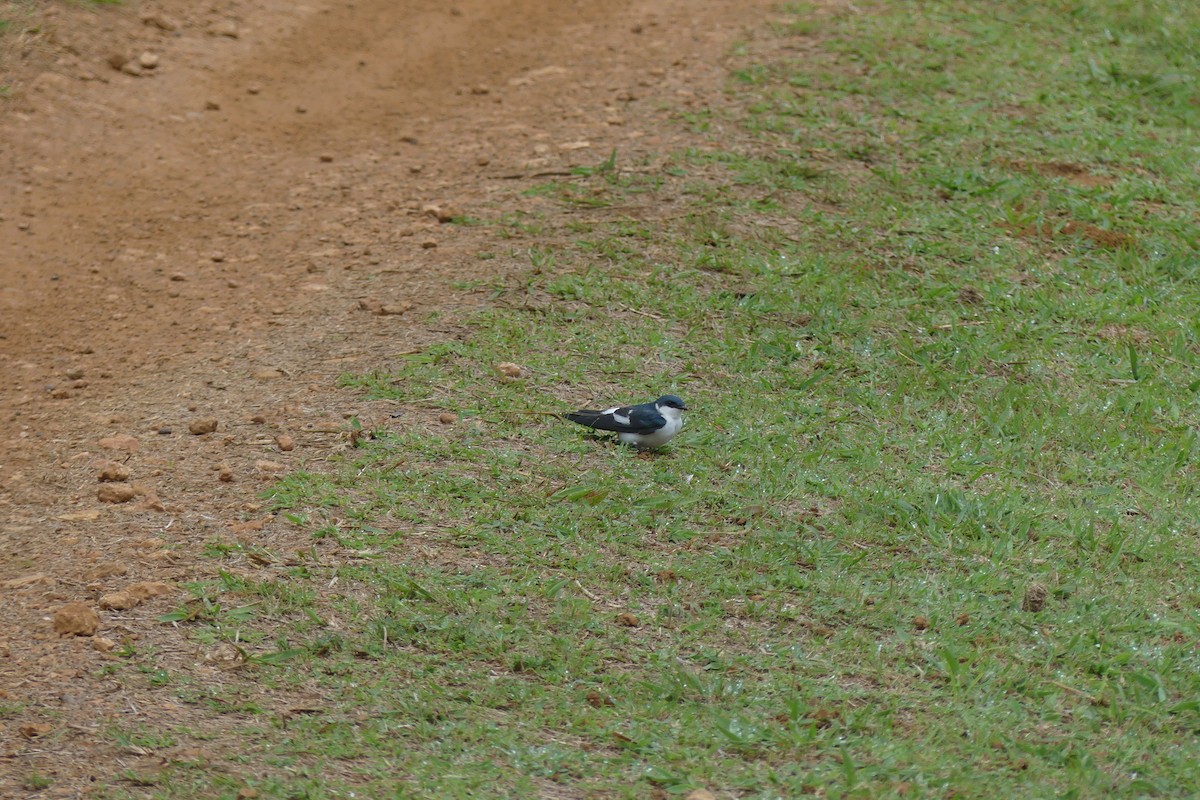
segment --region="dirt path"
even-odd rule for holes
[[[107,729],[188,720],[216,731],[213,749],[234,745],[213,720],[193,720],[175,698],[106,676],[107,647],[151,647],[197,681],[235,681],[179,633],[154,621],[176,601],[159,597],[127,610],[100,610],[101,596],[140,582],[182,583],[212,577],[216,569],[199,556],[207,541],[237,537],[269,547],[286,543],[259,496],[276,471],[315,467],[341,445],[345,417],[375,413],[335,387],[337,374],[386,366],[396,354],[455,333],[427,315],[476,302],[451,284],[526,267],[533,238],[497,241],[491,228],[440,223],[449,213],[487,220],[544,209],[522,190],[574,165],[600,163],[614,148],[627,160],[672,149],[671,108],[706,105],[724,83],[723,55],[744,29],[768,15],[770,2],[738,0],[461,0],[453,8],[431,0],[314,1],[244,0],[207,5],[167,0],[94,10],[65,5],[42,11],[43,37],[27,43],[14,92],[0,104],[0,592],[0,796],[16,796],[26,775],[52,777],[46,796],[76,796],[124,769],[156,764],[162,755],[118,744]],[[52,622],[55,610],[74,600],[100,612],[98,636],[59,637]],[[97,474],[108,459],[124,465],[136,495],[127,503],[100,503]],[[191,435],[190,422],[216,418],[216,433]]]

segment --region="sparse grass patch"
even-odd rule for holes
[[[397,422],[370,432],[330,474],[298,473],[277,484],[272,501],[314,536],[314,555],[282,580],[199,585],[177,622],[253,645],[255,677],[266,687],[302,687],[324,698],[320,709],[245,731],[260,797],[396,794],[425,797],[684,794],[699,786],[736,797],[1179,797],[1200,794],[1200,643],[1197,462],[1200,272],[1194,223],[1200,204],[1193,143],[1200,12],[1190,3],[963,3],[944,1],[866,6],[853,13],[796,5],[777,36],[812,39],[797,62],[748,49],[725,108],[682,121],[707,137],[652,176],[622,173],[619,157],[536,190],[570,208],[628,202],[669,188],[684,211],[673,218],[574,224],[516,216],[496,223],[497,236],[539,236],[527,273],[488,285],[496,304],[464,321],[469,334],[343,381],[397,405]],[[672,390],[696,409],[668,451],[646,459],[545,414],[583,403],[648,399]],[[162,797],[233,793],[193,774],[154,790]],[[495,368],[507,360],[525,368],[513,379]],[[265,615],[272,634],[245,639]],[[434,411],[454,411],[455,424],[433,423]],[[254,614],[234,618],[252,595]]]
[[[54,782],[52,778],[38,773],[32,773],[25,778],[22,783],[23,788],[31,792],[38,792],[50,788]]]

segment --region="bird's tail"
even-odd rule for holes
[[[594,410],[581,410],[573,412],[565,413],[563,417],[573,422],[589,427],[594,427],[596,422],[601,417],[602,412]]]

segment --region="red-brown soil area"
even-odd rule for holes
[[[536,236],[497,241],[494,227],[440,221],[456,215],[492,221],[510,214],[562,213],[523,191],[577,165],[597,165],[615,149],[629,162],[672,151],[686,136],[671,115],[720,101],[730,46],[770,17],[765,0],[460,0],[453,4],[423,0],[224,0],[203,4],[164,0],[153,5],[12,4],[0,62],[7,93],[0,100],[0,599],[0,797],[24,796],[27,775],[48,776],[47,797],[81,797],[125,770],[152,769],[168,755],[118,743],[108,730],[186,724],[207,734],[212,753],[236,748],[236,722],[183,704],[172,695],[112,678],[104,668],[124,646],[152,647],[166,665],[200,684],[248,680],[158,617],[183,601],[182,583],[213,578],[219,567],[201,554],[207,541],[240,540],[283,552],[289,533],[266,510],[261,493],[279,473],[320,468],[345,441],[346,418],[383,413],[336,385],[339,374],[387,367],[397,355],[454,335],[453,314],[482,300],[454,284],[526,268]],[[304,705],[295,697],[262,699],[285,708]]]

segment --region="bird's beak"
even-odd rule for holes
[[[690,410],[690,408],[688,406],[684,405],[682,407],[681,405],[681,410]]]

